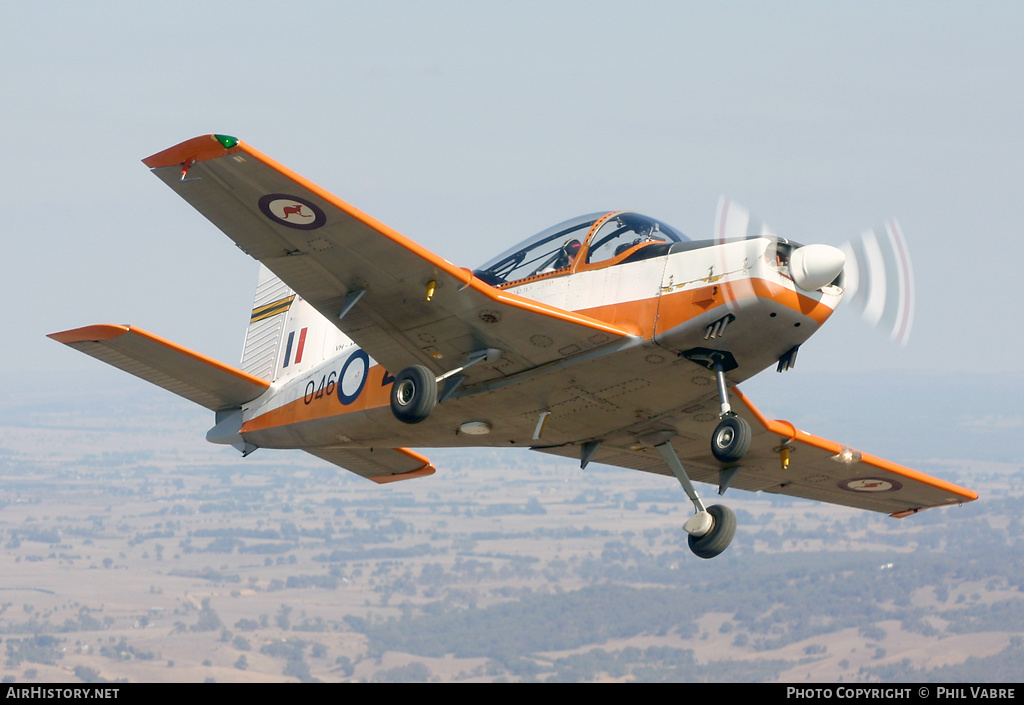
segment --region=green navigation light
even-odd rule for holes
[[[225,149],[230,149],[236,146],[239,142],[238,138],[232,136],[216,134],[214,137]]]

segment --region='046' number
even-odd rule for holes
[[[333,394],[336,386],[337,372],[333,371],[321,377],[318,386],[313,378],[308,382],[305,389],[304,400],[305,404],[309,404],[315,399],[319,399]]]
[[[369,370],[370,362],[368,355],[362,349],[357,349],[347,358],[340,371],[333,371],[322,376],[318,384],[314,378],[308,382],[305,388],[304,401],[307,405],[318,399],[331,396],[337,391],[337,396],[342,405],[352,404],[360,395],[365,385]]]

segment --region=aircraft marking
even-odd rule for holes
[[[861,492],[888,492],[900,490],[902,485],[895,481],[886,480],[879,478],[866,477],[848,480],[843,481],[839,483],[839,487],[850,491]]]
[[[359,397],[365,385],[370,365],[368,355],[361,349],[356,349],[346,360],[339,374],[338,397],[342,404],[349,405]],[[353,362],[357,364],[353,368]]]
[[[310,201],[294,196],[286,194],[267,194],[259,199],[258,205],[262,213],[275,223],[296,229],[309,230],[318,229],[326,223],[326,216],[322,210]]]
[[[250,321],[252,323],[260,321],[278,314],[287,311],[291,304],[295,298],[293,294],[282,299],[253,309]]]
[[[301,328],[295,359],[291,361],[291,355],[294,339],[295,331],[289,332],[286,344],[286,348],[284,362],[282,367],[286,368],[293,362],[296,364],[300,363],[302,359],[308,327]]]
[[[319,386],[317,386],[314,380],[310,379],[305,388],[304,393],[304,403],[308,405],[315,399],[323,398],[325,394],[330,397],[336,386],[336,372],[332,371],[322,376],[320,380]]]
[[[322,375],[318,384],[314,378],[309,380],[305,386],[303,399],[305,404],[309,405],[315,400],[331,396],[337,391],[337,396],[342,405],[350,405],[358,399],[365,386],[370,366],[369,356],[361,349],[356,348],[346,359],[340,370],[333,370]]]

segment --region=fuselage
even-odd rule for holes
[[[841,277],[811,292],[800,289],[789,270],[789,258],[799,246],[770,237],[714,241],[682,241],[660,235],[628,242],[600,261],[587,251],[612,213],[594,222],[574,261],[508,281],[489,281],[521,296],[616,325],[634,334],[629,339],[585,357],[566,350],[567,363],[457,390],[422,423],[410,426],[396,421],[389,407],[391,374],[301,299],[292,304],[274,382],[265,394],[243,408],[242,437],[258,447],[301,448],[330,445],[361,447],[501,446],[569,443],[600,434],[603,428],[622,427],[623,418],[653,418],[709,396],[712,375],[695,363],[703,351],[725,351],[730,357],[729,383],[736,384],[774,364],[805,341],[831,314],[842,297]],[[493,276],[478,269],[479,277]]]

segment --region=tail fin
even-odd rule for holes
[[[306,371],[352,342],[332,324],[261,263],[252,313],[244,342],[241,364],[242,371],[271,382]]]
[[[259,273],[253,309],[245,337],[240,367],[243,371],[269,381],[273,381],[276,372],[280,343],[290,308],[296,297],[293,291],[261,263]]]

